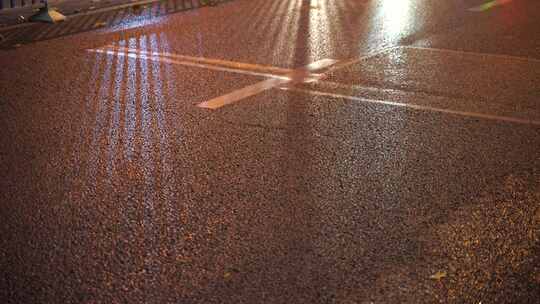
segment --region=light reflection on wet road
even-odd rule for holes
[[[540,5],[532,1],[515,1],[479,14],[468,11],[480,1],[458,1],[238,0],[207,8],[32,44],[0,53],[0,105],[1,185],[0,256],[0,297],[10,303],[261,303],[534,303],[540,295],[540,173],[539,46],[537,41]],[[252,94],[211,111],[196,105],[260,83],[296,70],[298,79]],[[297,70],[325,59],[334,64],[313,75]],[[195,65],[201,56],[205,65]]]

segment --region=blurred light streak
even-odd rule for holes
[[[413,23],[412,0],[383,0],[380,8],[383,18],[383,28],[388,38],[393,39],[397,38],[409,30]]]

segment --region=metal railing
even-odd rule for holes
[[[0,10],[8,9],[13,8],[18,8],[32,6],[39,4],[44,4],[46,5],[47,0],[0,0]]]
[[[128,24],[138,18],[150,18],[164,16],[175,13],[233,1],[234,0],[209,0],[205,1],[197,0],[138,0],[134,2],[127,2],[133,0],[118,0],[124,4],[108,6],[91,10],[85,10],[65,16],[61,15],[65,21],[60,25],[56,25],[58,30],[51,30],[50,25],[40,24],[16,20],[11,20],[12,25],[0,26],[0,50],[23,44],[51,39],[63,36],[93,30],[105,26],[111,27],[123,24]],[[33,7],[41,9],[29,17],[28,21],[55,23],[59,16],[58,12],[54,13],[52,8],[46,6],[48,1],[38,0],[24,0],[25,8]],[[0,0],[0,4],[15,1],[19,4],[14,8],[20,8],[23,2],[22,0]],[[51,1],[48,6],[69,2],[69,0],[61,1]],[[5,12],[8,16],[11,8],[5,5],[6,10],[0,12]],[[20,15],[30,12],[26,11],[12,15]]]

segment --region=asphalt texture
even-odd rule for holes
[[[210,7],[164,15],[151,14],[120,24],[23,45],[0,52],[0,300],[5,303],[536,303],[540,302],[540,5],[536,0],[516,0],[478,12],[468,10],[484,1],[372,0],[361,1],[237,0]],[[268,79],[276,68],[296,70],[323,59],[337,59],[337,65],[269,88],[213,110],[197,106],[202,102],[255,86]]]

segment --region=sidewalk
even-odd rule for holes
[[[74,14],[87,12],[99,9],[132,3],[145,2],[149,1],[133,0],[49,0],[49,6],[56,9],[63,14],[68,16]],[[9,26],[28,21],[29,17],[35,13],[35,12],[42,5],[37,5],[33,7],[28,6],[21,8],[16,8],[0,10],[0,27]]]

